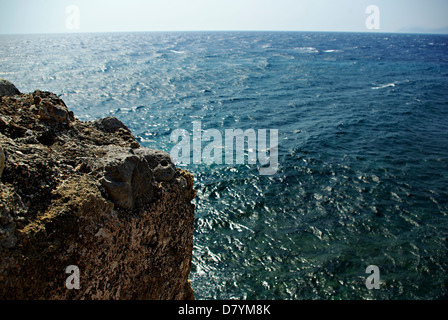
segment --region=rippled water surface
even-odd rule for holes
[[[203,130],[217,129],[224,135],[225,129],[279,129],[279,169],[274,176],[261,176],[256,165],[246,164],[236,165],[199,164],[183,166],[195,175],[197,191],[194,257],[191,280],[198,299],[446,299],[448,288],[448,37],[431,35],[328,33],[202,32],[198,33],[154,33],[0,36],[0,76],[9,79],[24,93],[39,89],[58,93],[81,120],[91,120],[109,115],[116,116],[128,125],[144,146],[170,151],[174,145],[169,134],[179,128],[192,132],[194,121],[201,121]],[[368,265],[378,265],[380,272],[380,290],[368,290],[365,285]]]

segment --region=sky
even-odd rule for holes
[[[308,31],[363,32],[409,32],[448,33],[448,0],[271,0],[112,0],[0,0],[0,34],[61,33],[86,32],[175,31],[255,30],[272,31]],[[366,13],[366,8],[373,4],[377,9]]]

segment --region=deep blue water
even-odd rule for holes
[[[224,134],[225,129],[279,129],[279,168],[274,176],[261,176],[257,166],[246,163],[241,165],[196,164],[183,166],[195,175],[197,189],[194,258],[191,279],[197,299],[440,299],[448,296],[448,36],[433,35],[273,32],[200,32],[196,33],[143,33],[0,36],[0,76],[9,79],[24,93],[40,89],[58,93],[81,120],[92,120],[112,114],[126,123],[144,146],[170,151],[174,145],[169,134],[179,128],[192,132],[194,121],[202,121],[202,130],[217,129]],[[376,264],[380,270],[380,290],[367,290],[365,268]]]

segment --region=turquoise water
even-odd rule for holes
[[[91,120],[113,114],[128,125],[144,146],[170,151],[174,145],[169,136],[174,129],[184,129],[191,133],[194,121],[201,121],[203,130],[218,129],[224,136],[225,129],[278,129],[279,167],[275,176],[261,176],[258,164],[222,165],[191,164],[181,166],[194,173],[197,191],[194,257],[191,280],[198,299],[447,299],[448,286],[448,36],[390,34],[257,32],[199,32],[195,33],[148,33],[0,36],[0,76],[9,79],[24,93],[38,88],[58,93],[81,120]],[[368,265],[378,265],[380,272],[380,290],[368,290],[365,285]]]

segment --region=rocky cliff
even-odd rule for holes
[[[110,117],[91,122],[78,121],[60,98],[52,93],[40,91],[22,94],[7,80],[0,81],[0,299],[194,299],[188,278],[191,267],[193,243],[194,206],[191,202],[195,195],[192,176],[189,172],[175,168],[168,153],[141,147],[127,127],[116,118]]]

